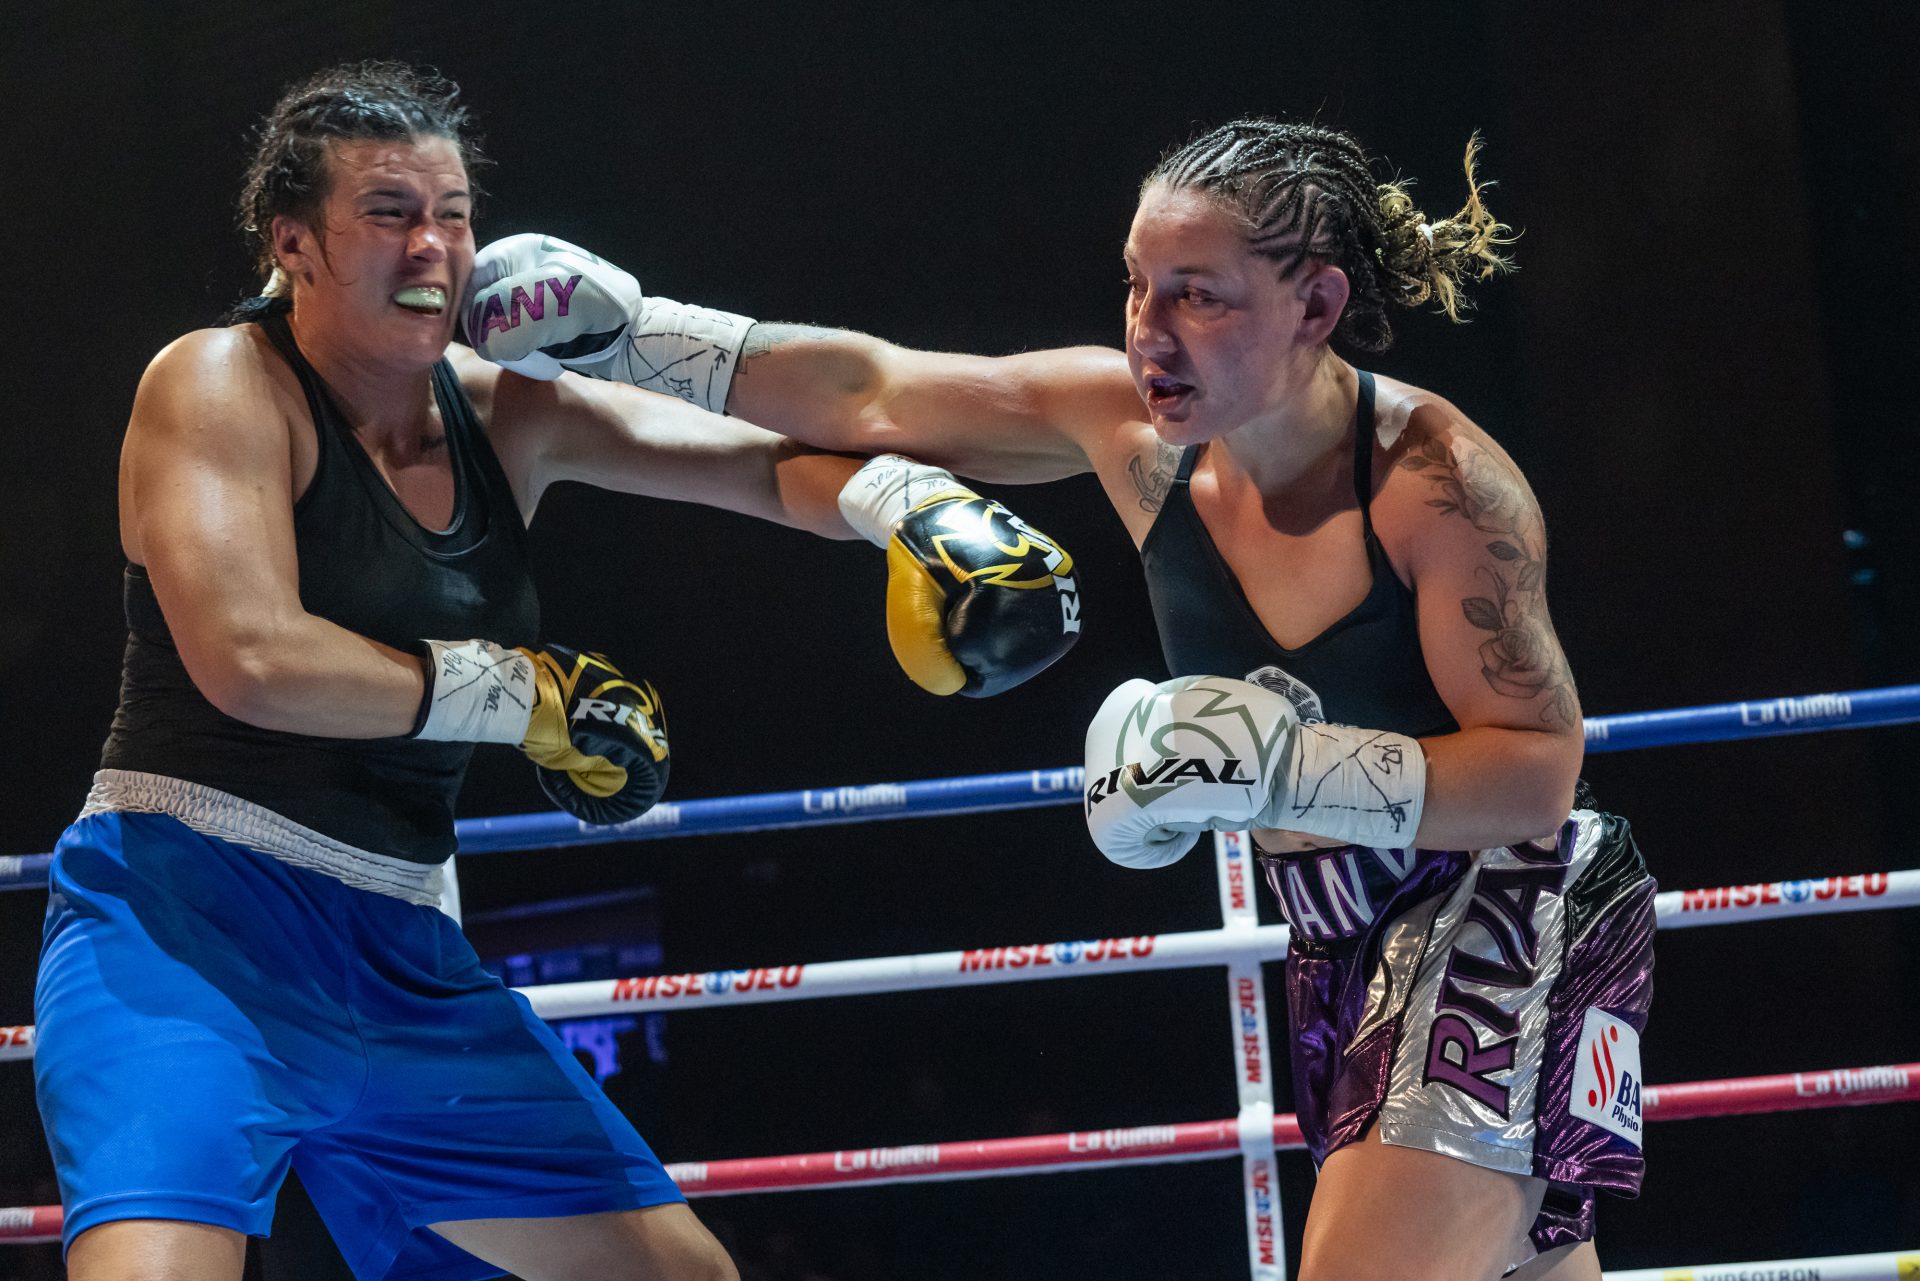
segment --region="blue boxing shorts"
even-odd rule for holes
[[[67,1242],[99,1223],[127,1219],[188,1220],[266,1236],[277,1192],[290,1166],[296,1169],[356,1277],[452,1280],[500,1274],[425,1227],[445,1220],[562,1216],[638,1208],[684,1199],[651,1150],[525,1001],[484,970],[456,923],[436,909],[376,893],[200,832],[163,813],[104,812],[79,819],[56,850],[36,995],[38,1100],[60,1179]]]

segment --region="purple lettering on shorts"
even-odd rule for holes
[[[1538,959],[1537,936],[1530,928],[1524,933],[1507,917],[1476,894],[1466,914],[1466,921],[1480,926],[1496,946],[1498,958],[1487,958],[1456,949],[1452,956],[1462,958],[1464,964],[1481,968],[1486,975],[1475,980],[1507,986],[1529,985]]]
[[[1529,966],[1537,959],[1538,938],[1534,920],[1539,897],[1544,893],[1559,894],[1564,883],[1566,868],[1559,865],[1484,870],[1475,888],[1473,909],[1468,916],[1486,926],[1495,937],[1504,955],[1510,955],[1508,941],[1515,943]],[[1511,940],[1501,939],[1503,933],[1481,909],[1483,904],[1504,919],[1512,932]]]
[[[1341,854],[1318,859],[1320,878],[1327,895],[1327,901],[1344,936],[1357,933],[1360,928],[1373,922],[1375,913],[1359,863],[1357,849],[1349,848]]]
[[[1462,978],[1474,982],[1485,982],[1470,972],[1464,972],[1460,964],[1463,959],[1478,960],[1456,950],[1450,955],[1447,973],[1436,1008],[1442,1010],[1454,1010],[1478,1019],[1497,1035],[1511,1036],[1518,1033],[1518,1014],[1506,1010],[1489,998],[1459,986],[1455,979]],[[1525,987],[1531,985],[1532,974],[1528,971],[1525,983],[1500,983],[1501,986]]]
[[[557,277],[547,282],[555,299],[559,316],[566,317],[569,313],[569,305],[571,296],[581,279],[580,275],[574,274],[563,281]]]
[[[1505,1119],[1509,1118],[1509,1090],[1486,1079],[1493,1073],[1508,1070],[1513,1066],[1517,1038],[1510,1037],[1481,1049],[1473,1025],[1457,1014],[1447,1013],[1439,1016],[1432,1022],[1423,1083],[1444,1082],[1476,1099]],[[1449,1055],[1450,1050],[1457,1050],[1457,1060]]]
[[[1534,984],[1538,967],[1539,938],[1535,915],[1541,895],[1560,893],[1567,869],[1558,863],[1517,868],[1489,868],[1481,870],[1465,918],[1484,929],[1498,954],[1487,958],[1456,944],[1451,950],[1435,1008],[1441,1012],[1430,1029],[1425,1080],[1449,1083],[1508,1119],[1508,1090],[1485,1079],[1488,1074],[1512,1067],[1518,1030],[1518,1015],[1489,997],[1462,987],[1462,983],[1523,992]],[[1485,1049],[1480,1048],[1475,1020],[1501,1039]],[[1458,1049],[1458,1061],[1448,1056],[1449,1049]]]

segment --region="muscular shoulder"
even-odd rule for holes
[[[1545,539],[1539,506],[1522,473],[1498,442],[1450,402],[1422,389],[1382,379],[1376,411],[1376,479],[1372,517],[1392,560],[1415,577],[1437,557],[1482,549],[1506,538]]]
[[[142,381],[169,386],[177,383],[212,391],[235,381],[247,383],[265,373],[271,346],[254,325],[235,326],[192,330],[164,346],[151,360]]]
[[[193,330],[158,351],[142,377],[133,420],[135,426],[192,428],[213,432],[257,423],[261,416],[281,415],[302,398],[296,376],[255,325]]]

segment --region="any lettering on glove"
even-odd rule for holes
[[[478,253],[461,312],[468,340],[480,356],[530,378],[553,380],[566,370],[670,394],[713,412],[723,413],[737,360],[754,320],[737,314],[644,295],[637,278],[584,249],[554,237],[529,232],[495,241]]]
[[[1070,555],[1056,541],[1034,529],[997,502],[978,495],[946,471],[889,455],[869,461],[843,488],[838,504],[849,525],[887,553],[889,572],[887,611],[889,645],[908,678],[931,693],[987,697],[1018,685],[1051,665],[1077,641],[1081,628],[1079,592]]]
[[[1190,677],[1157,685],[1141,680],[1127,681],[1109,696],[1087,730],[1085,814],[1094,842],[1111,861],[1133,867],[1160,867],[1184,857],[1204,831],[1283,827],[1357,844],[1396,849],[1411,842],[1424,798],[1425,760],[1417,742],[1401,734],[1299,722],[1294,706],[1282,695],[1230,677]]]
[[[603,656],[549,644],[529,649],[509,649],[481,639],[461,642],[426,641],[429,680],[412,736],[432,740],[506,743],[516,745],[536,764],[542,788],[554,803],[585,822],[604,826],[637,818],[658,801],[668,780],[669,752],[660,696],[649,682],[627,678]]]

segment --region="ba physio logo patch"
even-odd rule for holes
[[[1641,1065],[1638,1034],[1630,1025],[1593,1006],[1586,1012],[1572,1085],[1570,1112],[1640,1147],[1643,1122]]]

